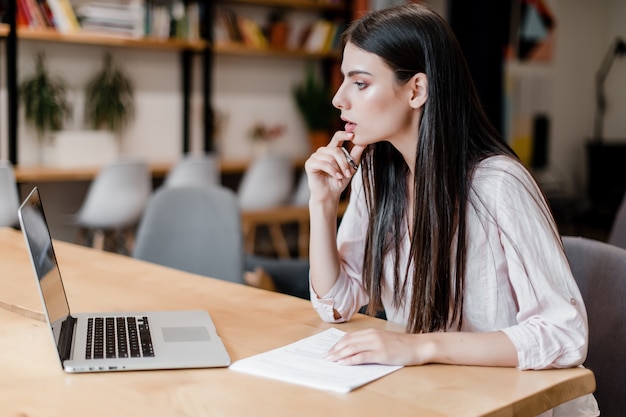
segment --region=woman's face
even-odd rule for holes
[[[416,109],[410,105],[414,93],[411,81],[404,85],[398,85],[391,70],[378,55],[364,51],[349,42],[345,47],[341,69],[344,78],[332,101],[333,105],[341,110],[342,121],[346,122],[345,131],[354,133],[353,143],[360,145],[367,145],[382,141],[388,141],[401,151],[409,149],[415,150],[415,145],[421,112],[421,107]]]

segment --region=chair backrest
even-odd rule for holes
[[[613,417],[624,415],[626,408],[626,397],[624,390],[624,381],[626,381],[626,367],[624,363],[626,356],[626,287],[626,250],[595,240],[579,237],[563,236],[563,242],[566,254],[586,306],[589,322],[589,346],[587,358],[584,365],[595,373],[597,386],[595,394],[602,416]]]
[[[0,227],[7,226],[17,226],[18,222],[17,212],[19,207],[19,195],[13,167],[10,161],[4,160],[0,160]]]
[[[309,201],[310,197],[310,190],[308,184],[308,178],[306,172],[307,171],[303,171],[299,180],[297,184],[291,200],[291,204],[298,206],[308,206]]]
[[[625,194],[617,212],[614,221],[613,221],[608,239],[608,243],[622,248],[626,250],[626,194]]]
[[[164,180],[163,186],[167,187],[188,186],[197,186],[218,185],[220,182],[219,161],[216,155],[208,154],[210,155],[190,155],[181,160],[174,165]]]
[[[150,199],[137,229],[133,253],[133,257],[147,261],[206,276],[239,283],[244,283],[244,256],[241,217],[236,195],[233,191],[221,186],[208,186],[204,187],[162,187],[156,191]]]
[[[294,175],[291,161],[287,156],[272,154],[268,154],[254,160],[244,173],[238,190],[240,207],[244,210],[264,209],[281,205],[288,203],[293,190],[294,182]]]
[[[146,162],[138,160],[120,160],[103,167],[89,187],[84,201],[76,216],[76,223],[85,227],[107,229],[117,229],[127,227],[136,223],[139,219],[152,190],[152,184],[149,166]]]

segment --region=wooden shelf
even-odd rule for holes
[[[223,3],[234,3],[257,6],[270,7],[282,7],[294,9],[307,9],[316,10],[341,11],[346,10],[346,3],[343,1],[339,2],[335,2],[320,0],[222,0]]]
[[[252,48],[241,44],[233,43],[219,43],[214,45],[213,49],[214,53],[224,55],[257,56],[277,57],[298,58],[324,59],[335,58],[339,58],[339,53],[334,51],[325,53],[311,53],[304,50],[275,49],[269,48]]]
[[[86,167],[66,168],[47,166],[15,166],[14,169],[16,180],[21,183],[30,182],[44,182],[87,181],[92,180],[102,168],[101,166]],[[243,159],[241,160],[220,160],[220,172],[223,174],[242,174],[250,164],[251,160]],[[160,163],[151,163],[150,168],[152,176],[157,177],[165,177],[175,162],[162,162]],[[306,158],[294,158],[293,163],[294,169],[303,169]]]
[[[168,50],[192,50],[199,51],[205,48],[208,44],[203,40],[191,41],[175,39],[168,39],[164,40],[153,38],[132,38],[117,36],[94,32],[86,31],[80,31],[73,33],[64,34],[54,30],[46,29],[34,29],[18,27],[17,32],[18,39],[81,44],[112,46],[161,49]],[[0,24],[0,36],[8,36],[9,30],[9,26],[5,24]]]

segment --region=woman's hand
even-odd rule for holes
[[[464,365],[518,367],[517,350],[506,334],[500,331],[480,332],[439,332],[416,334],[398,333],[390,331],[368,329],[346,334],[329,351],[326,355],[326,359],[345,365],[353,365],[371,363],[391,365],[420,365],[428,363],[438,363]]]
[[[349,183],[351,178],[355,171],[353,167],[349,164],[344,153],[341,149],[343,142],[352,140],[355,134],[342,131],[336,132],[328,145],[320,148],[308,158],[305,164],[305,169],[307,173],[309,187],[311,192],[311,199],[318,201],[338,201],[341,194],[345,188]],[[349,155],[358,165],[363,151],[366,147],[354,145]]]
[[[419,335],[372,329],[368,329],[346,334],[330,349],[325,358],[343,365],[354,365],[372,363],[391,365],[417,365],[427,363],[428,342],[420,343]]]

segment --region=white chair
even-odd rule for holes
[[[204,155],[191,155],[187,156],[175,164],[169,172],[164,181],[163,186],[166,187],[189,186],[197,186],[218,185],[220,181],[219,161],[216,155],[212,154]]]
[[[306,172],[304,169],[296,186],[296,188],[291,200],[291,204],[297,206],[308,206],[309,201],[310,197],[310,190],[308,184],[308,178]]]
[[[121,160],[109,164],[102,169],[88,188],[86,197],[78,212],[74,215],[74,223],[79,227],[78,242],[85,244],[91,244],[98,249],[106,249],[107,238],[114,243],[109,249],[129,254],[134,229],[142,214],[146,203],[152,191],[152,186],[150,170],[147,163],[139,160]],[[120,245],[117,239],[124,238]]]
[[[13,167],[10,161],[4,160],[0,160],[0,227],[8,226],[13,227],[17,226],[18,222],[17,212],[19,207],[19,196],[18,189],[14,173]]]
[[[243,211],[248,210],[265,209],[281,205],[288,202],[292,192],[294,184],[292,161],[286,156],[274,154],[267,154],[253,161],[243,175],[238,191],[240,207]]]
[[[267,154],[255,159],[244,173],[238,191],[240,205],[244,219],[243,228],[246,252],[251,253],[255,252],[256,232],[258,227],[263,225],[268,228],[272,245],[280,257],[290,257],[290,251],[281,227],[282,220],[278,218],[277,214],[274,209],[284,208],[291,201],[294,184],[294,174],[291,160],[286,156],[274,154]],[[266,221],[269,215],[270,221]]]

